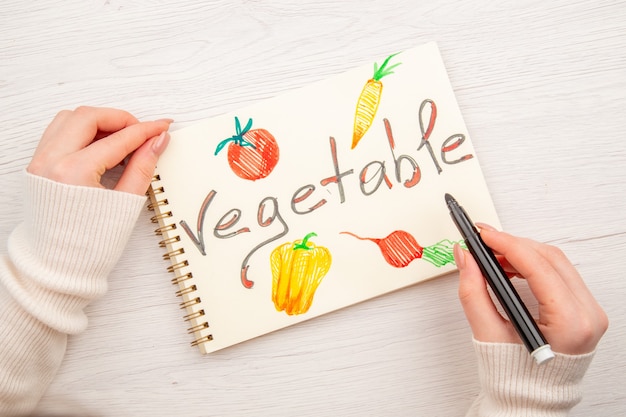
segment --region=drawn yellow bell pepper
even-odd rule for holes
[[[309,233],[304,239],[285,243],[275,248],[270,255],[270,260],[273,279],[272,286],[272,299],[277,311],[284,311],[290,315],[296,315],[306,313],[310,308],[315,293],[322,280],[330,269],[332,258],[329,250],[325,247],[317,246],[308,239],[314,236],[318,236],[314,233]]]

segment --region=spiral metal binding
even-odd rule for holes
[[[166,248],[167,252],[163,256],[164,260],[169,260],[172,264],[166,269],[176,276],[170,281],[179,288],[175,295],[184,299],[180,304],[181,309],[187,310],[188,314],[182,318],[193,325],[187,329],[188,334],[193,334],[196,338],[191,342],[191,346],[198,346],[213,340],[213,334],[204,334],[209,328],[209,324],[206,318],[204,309],[195,310],[201,305],[201,298],[195,295],[197,288],[195,284],[188,285],[187,281],[193,278],[193,274],[187,270],[189,266],[188,260],[180,258],[185,254],[184,248],[175,246],[181,240],[179,235],[171,232],[177,231],[176,223],[168,223],[168,219],[172,217],[172,212],[164,209],[169,203],[167,198],[161,198],[156,196],[165,193],[164,187],[159,185],[160,177],[157,173],[152,179],[152,185],[149,193],[151,201],[147,210],[154,211],[155,215],[151,217],[151,222],[160,225],[155,231],[156,235],[165,237],[159,243],[159,247]]]
[[[188,274],[177,276],[171,280],[173,285],[180,285],[180,283],[188,279],[189,279],[193,278],[193,274],[190,272],[186,273]]]
[[[186,309],[192,306],[193,305],[200,304],[201,301],[200,297],[196,297],[196,298],[191,299],[184,302],[180,303],[180,308],[182,309]]]
[[[148,210],[153,211],[157,208],[155,207],[165,206],[169,204],[169,201],[166,199],[158,200],[154,199],[154,201],[147,205],[148,209]]]
[[[170,266],[167,268],[168,272],[174,273],[177,270],[185,267],[189,265],[188,261],[186,260],[179,262]]]
[[[197,339],[190,344],[193,346],[197,346],[203,343],[205,343],[209,342],[213,340],[213,336],[210,334],[208,335]]]
[[[167,246],[180,241],[180,236],[176,236],[160,241],[158,246],[164,248],[167,247]]]
[[[185,253],[184,248],[178,248],[163,255],[163,259],[165,260],[169,260],[176,256],[183,255],[181,254]]]
[[[154,223],[159,223],[159,221],[172,216],[172,212],[170,211],[151,217],[151,222]]]
[[[155,234],[158,236],[162,236],[165,233],[177,229],[177,226],[174,224],[170,224],[161,227],[155,230]]]
[[[206,323],[201,323],[200,325],[192,327],[188,329],[186,329],[190,332],[194,332],[202,330],[208,328],[208,324],[205,322]]]
[[[187,321],[192,321],[201,317],[205,316],[205,313],[203,309],[191,313],[183,317],[184,320]]]
[[[184,288],[176,292],[177,297],[178,296],[181,296],[189,294],[196,291],[197,289],[196,285],[195,284],[188,287]]]

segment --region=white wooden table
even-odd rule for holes
[[[626,302],[626,28],[625,1],[507,1],[503,2],[339,0],[326,1],[250,0],[177,1],[69,0],[23,1],[7,0],[0,3],[0,249],[6,252],[6,238],[21,218],[21,173],[47,124],[58,110],[83,104],[124,108],[143,119],[174,117],[174,128],[263,99],[428,41],[437,40],[505,229],[560,246],[570,256],[609,315],[611,325],[585,378],[583,402],[573,411],[574,416],[626,415]],[[151,416],[335,415],[340,416],[461,416],[479,391],[469,330],[456,296],[458,275],[451,274],[204,357],[191,347],[169,276],[146,212],[141,218],[123,259],[110,277],[110,292],[89,307],[90,327],[83,334],[71,338],[64,365],[40,405],[39,412],[64,415]]]

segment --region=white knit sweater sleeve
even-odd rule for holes
[[[473,340],[478,363],[481,392],[465,416],[469,417],[564,417],[582,398],[581,385],[582,379],[592,360],[594,353],[571,355],[556,353],[554,359],[538,366],[522,344],[486,343]]]
[[[88,325],[83,310],[88,303],[105,292],[107,288],[107,276],[118,260],[126,244],[145,201],[145,197],[102,189],[64,185],[25,172],[25,193],[24,222],[18,225],[9,237],[8,254],[0,256],[0,416],[26,415],[34,408],[57,372],[65,352],[67,335],[80,332]]]

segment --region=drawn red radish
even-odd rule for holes
[[[396,230],[384,238],[364,238],[350,232],[339,232],[350,235],[358,239],[370,241],[378,245],[381,252],[386,262],[392,266],[398,268],[403,268],[410,264],[414,259],[421,259],[430,263],[437,267],[441,267],[450,264],[454,264],[454,260],[453,249],[455,244],[460,244],[462,248],[467,249],[464,241],[455,242],[448,239],[444,239],[432,245],[428,246],[422,247],[410,233],[400,230]]]
[[[419,245],[415,238],[410,233],[400,230],[396,230],[384,238],[364,238],[350,232],[341,232],[341,233],[350,235],[358,239],[371,241],[378,245],[386,262],[395,267],[400,268],[406,267],[414,260],[422,257],[423,247]]]
[[[268,131],[264,129],[251,129],[253,120],[250,118],[245,126],[242,130],[238,117],[235,117],[236,134],[220,142],[217,146],[214,154],[217,155],[228,143],[228,162],[231,169],[237,176],[244,179],[254,181],[267,177],[275,167],[279,159],[279,150],[278,145],[273,135]]]

